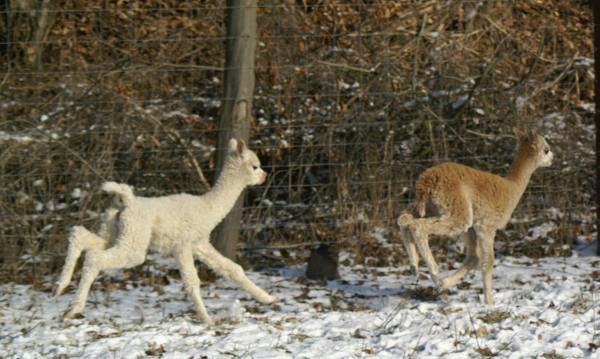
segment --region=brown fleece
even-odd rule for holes
[[[416,218],[410,213],[404,213],[397,220],[402,229],[403,237],[414,270],[417,270],[419,257],[415,250],[423,257],[428,266],[436,285],[444,289],[453,284],[478,263],[483,262],[486,303],[493,303],[491,291],[491,266],[493,262],[493,240],[496,230],[506,226],[533,173],[537,168],[550,165],[553,156],[545,139],[530,130],[524,132],[514,129],[518,139],[517,154],[507,176],[503,177],[456,163],[444,163],[430,168],[421,174],[416,184],[416,200],[413,206],[415,214],[422,218]],[[467,240],[468,257],[462,269],[442,282],[438,277],[437,266],[428,246],[428,238],[430,234],[455,236],[463,233],[472,227],[477,235],[477,241]],[[484,258],[469,258],[477,255],[481,252]],[[432,206],[435,210],[433,214],[427,212]],[[470,248],[473,244],[478,246],[477,250]]]

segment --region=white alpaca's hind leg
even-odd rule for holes
[[[104,217],[99,229],[98,235],[106,240],[111,244],[115,241],[118,236],[119,232],[119,215],[122,210],[112,207],[106,210],[103,217]]]
[[[119,235],[116,239],[116,245],[108,249],[103,250],[95,249],[87,252],[78,289],[70,311],[65,314],[66,317],[73,317],[82,311],[85,305],[92,283],[101,271],[107,269],[130,268],[144,262],[150,240],[151,228],[145,223],[136,218],[129,218],[124,212],[121,216],[120,226],[121,230]]]
[[[76,226],[71,229],[68,242],[69,242],[67,254],[60,276],[56,283],[54,291],[54,296],[59,296],[70,283],[76,263],[82,252],[92,249],[105,249],[107,245],[107,241],[84,228],[80,226]]]
[[[247,278],[242,267],[219,253],[209,242],[202,242],[193,246],[194,254],[218,274],[223,276],[235,282],[243,289],[250,293],[260,302],[266,304],[270,304],[277,301],[277,297],[271,295],[257,286]]]

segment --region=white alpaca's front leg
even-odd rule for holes
[[[183,247],[178,249],[175,254],[175,257],[177,261],[184,286],[188,294],[191,298],[194,304],[198,316],[205,324],[209,326],[213,325],[213,322],[208,313],[201,297],[200,290],[200,281],[193,260],[192,248],[188,245],[184,245]]]
[[[194,254],[218,274],[223,276],[235,282],[243,289],[250,293],[260,302],[266,304],[270,304],[278,300],[278,298],[269,294],[249,280],[245,274],[241,266],[220,254],[208,241],[204,241],[194,245]]]

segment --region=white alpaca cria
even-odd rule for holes
[[[209,235],[228,213],[245,187],[264,183],[267,174],[261,169],[259,160],[255,153],[247,148],[244,142],[233,139],[229,143],[229,152],[218,180],[210,191],[200,196],[181,194],[152,198],[136,197],[129,186],[112,182],[103,183],[102,190],[116,194],[115,206],[107,210],[99,232],[97,235],[80,226],[73,227],[70,233],[68,252],[62,272],[56,286],[55,295],[60,295],[70,282],[76,262],[82,251],[86,251],[80,284],[70,311],[64,315],[70,318],[83,310],[92,283],[102,269],[129,268],[142,264],[149,250],[172,255],[176,258],[184,285],[194,304],[198,315],[207,325],[212,323],[200,296],[200,282],[194,264],[194,256],[206,264],[216,272],[236,282],[259,301],[266,304],[274,302],[277,298],[270,295],[249,280],[240,266],[219,253],[209,242]]]

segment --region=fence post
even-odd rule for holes
[[[220,173],[226,153],[228,140],[233,137],[247,141],[249,134],[254,84],[255,80],[254,75],[256,41],[257,36],[256,27],[257,0],[228,0],[226,21],[227,31],[223,103],[219,126],[217,161],[217,167],[216,176]],[[215,247],[228,258],[235,259],[245,192],[243,192],[238,199],[232,210],[217,229],[214,241]]]
[[[597,1],[592,1],[594,26],[594,51],[595,85],[595,108],[596,152],[596,209],[597,217],[596,221],[597,241],[597,255],[600,255],[600,228],[600,111],[600,32],[600,3]]]

